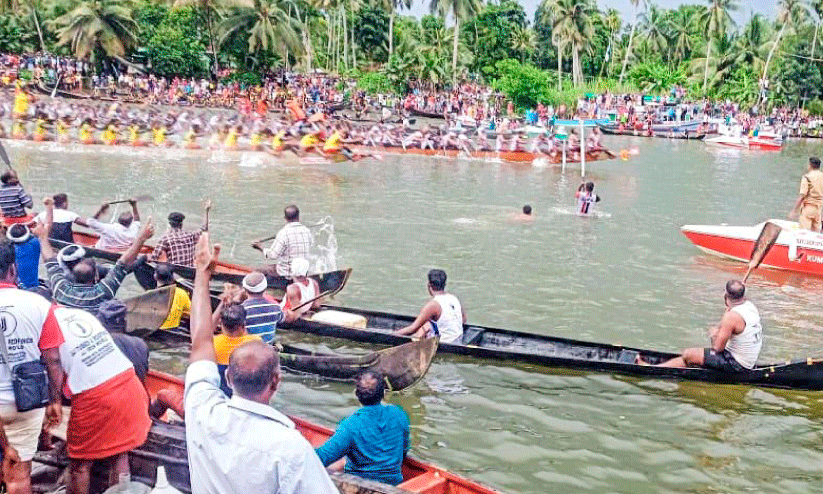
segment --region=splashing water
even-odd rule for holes
[[[568,215],[584,217],[602,219],[606,219],[611,218],[611,214],[606,212],[598,211],[593,211],[587,214],[577,212],[574,208],[553,207],[552,210],[554,213],[562,215]]]
[[[334,219],[330,216],[326,216],[314,225],[309,226],[314,232],[314,246],[313,259],[310,259],[314,266],[314,272],[321,273],[323,272],[334,271],[338,269],[337,257],[338,245],[334,229]]]

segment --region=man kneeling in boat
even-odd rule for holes
[[[727,282],[724,297],[726,309],[719,326],[710,329],[711,348],[690,348],[685,350],[681,356],[659,364],[664,367],[700,367],[723,372],[739,372],[754,368],[762,346],[762,326],[758,310],[753,303],[745,298],[745,287],[741,281],[734,280]],[[638,356],[638,363],[644,363]]]
[[[441,343],[460,343],[463,333],[463,326],[467,321],[466,315],[457,297],[445,291],[447,277],[443,270],[433,269],[428,272],[428,290],[432,298],[422,309],[420,313],[413,323],[395,332],[401,335],[411,335],[418,338],[439,334]]]

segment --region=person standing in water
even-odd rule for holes
[[[579,214],[589,214],[592,212],[591,207],[594,203],[598,202],[602,199],[598,195],[594,193],[594,182],[588,182],[586,183],[581,183],[575,195],[577,202],[577,207],[576,212]]]

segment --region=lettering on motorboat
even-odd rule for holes
[[[823,256],[808,255],[804,257],[807,260],[814,263],[823,264]]]
[[[797,243],[799,246],[817,248],[823,249],[823,239],[809,239],[801,237],[797,239]]]

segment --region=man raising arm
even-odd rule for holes
[[[230,400],[221,390],[213,339],[214,330],[209,295],[209,282],[219,255],[219,247],[210,248],[208,232],[204,232],[198,240],[195,251],[196,274],[192,298],[191,321],[191,362],[186,373],[185,399],[186,432],[192,494],[256,493],[325,494],[338,493],[314,450],[295,428],[292,421],[268,405],[279,387],[280,377],[279,355],[273,347],[261,341],[248,342],[236,348],[230,355],[226,378],[234,393]]]

